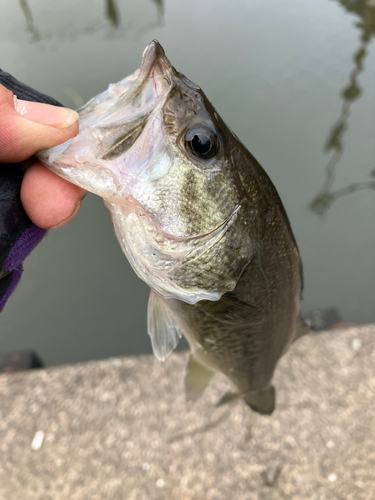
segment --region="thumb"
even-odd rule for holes
[[[78,114],[74,111],[66,108],[20,100],[10,91],[0,84],[0,163],[8,163],[19,162],[27,159],[41,149],[48,149],[69,140],[78,133]]]

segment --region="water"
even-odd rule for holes
[[[154,38],[159,39],[175,67],[202,87],[223,118],[260,162],[276,185],[290,218],[303,258],[305,275],[304,310],[335,307],[344,322],[361,323],[375,322],[375,217],[375,0],[314,0],[225,1],[101,0],[52,0],[0,0],[0,40],[1,68],[73,109],[139,67],[141,55],[146,45]],[[147,286],[136,277],[120,250],[112,231],[109,216],[100,199],[88,194],[80,215],[68,227],[52,232],[27,260],[22,282],[0,317],[0,351],[33,348],[48,365],[152,351],[146,329]]]

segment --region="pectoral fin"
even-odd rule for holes
[[[215,372],[207,367],[198,362],[195,358],[191,355],[188,362],[186,375],[185,380],[185,393],[187,401],[194,401],[200,397],[214,376]]]
[[[182,331],[179,326],[177,321],[167,304],[167,300],[162,298],[151,290],[148,305],[148,334],[150,335],[154,354],[158,360],[163,361],[167,358],[177,345],[182,335]]]

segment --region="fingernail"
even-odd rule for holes
[[[62,227],[63,227],[73,220],[76,216],[81,208],[82,202],[80,201],[76,207],[74,211],[71,216],[66,219],[59,224],[49,229],[52,230],[58,229]]]
[[[78,113],[70,109],[51,105],[21,100],[18,100],[16,96],[14,96],[14,107],[17,112],[25,118],[33,122],[58,128],[68,128],[77,121],[79,117]]]

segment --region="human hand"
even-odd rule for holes
[[[78,133],[78,114],[74,111],[64,108],[37,103],[17,100],[11,91],[0,85],[0,163],[16,163],[25,161],[25,172],[21,189],[21,201],[27,214],[34,224],[45,229],[61,227],[71,221],[79,211],[83,197],[86,193],[83,189],[73,185],[51,172],[32,156],[39,150],[51,148],[72,138]]]

